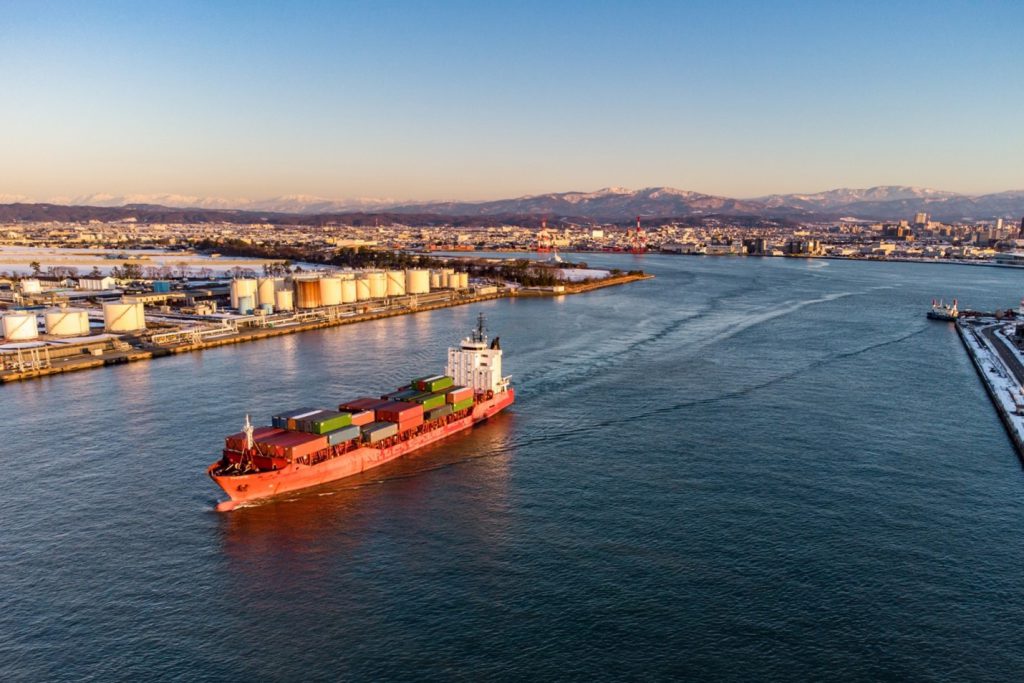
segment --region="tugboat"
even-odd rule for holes
[[[954,299],[952,305],[947,305],[940,301],[938,303],[933,299],[931,308],[927,313],[927,317],[930,319],[948,322],[954,322],[959,318],[958,301]]]

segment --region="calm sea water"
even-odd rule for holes
[[[1023,676],[1024,482],[1021,466],[951,327],[924,320],[924,309],[938,295],[980,308],[1012,305],[1024,292],[1021,273],[991,268],[817,261],[594,256],[590,265],[646,268],[658,279],[562,299],[503,301],[314,332],[172,358],[0,387],[2,478],[0,482],[0,679],[407,680],[703,678],[1009,680]],[[446,347],[468,330],[481,309],[500,338],[520,398],[512,411],[475,430],[366,476],[228,514],[212,512],[218,493],[203,471],[248,411],[264,422],[273,411],[389,389],[442,366]]]

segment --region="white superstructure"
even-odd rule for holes
[[[449,348],[446,374],[454,379],[454,384],[473,388],[476,393],[492,392],[496,394],[508,389],[510,377],[502,377],[502,353],[497,338],[489,345],[485,331],[483,314],[480,314],[477,327],[471,335],[463,339],[459,348]]]

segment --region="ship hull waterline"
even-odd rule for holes
[[[312,465],[293,463],[282,469],[241,475],[218,475],[214,473],[220,464],[219,460],[207,467],[207,474],[231,498],[216,505],[217,511],[229,511],[243,503],[268,499],[275,496],[347,478],[377,467],[462,431],[496,414],[514,402],[514,389],[510,389],[476,404],[468,416],[427,433],[419,435],[385,448],[361,446],[340,456]]]

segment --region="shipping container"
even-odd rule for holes
[[[316,434],[323,434],[351,425],[351,413],[347,412],[340,412],[328,410],[319,410],[314,414],[302,419],[297,419],[297,424],[300,431]]]
[[[465,399],[454,404],[452,404],[453,408],[453,412],[459,412],[468,408],[472,407],[474,403],[474,399],[472,398]]]
[[[373,422],[375,419],[375,413],[371,410],[360,411],[351,413],[351,424],[357,426],[363,426]]]
[[[378,407],[388,404],[388,401],[377,398],[369,397],[364,397],[347,401],[339,405],[339,411],[356,412],[367,410],[374,410]]]
[[[468,399],[472,399],[474,393],[472,388],[468,387],[453,387],[446,393],[446,401],[451,404]]]
[[[228,449],[241,451],[245,450],[247,444],[246,433],[240,432],[225,437],[225,445]],[[283,430],[272,426],[263,426],[254,428],[253,433],[254,441],[283,433]]]
[[[398,423],[398,430],[400,433],[414,429],[423,424],[424,420],[424,415],[421,412],[405,419]]]
[[[453,385],[453,378],[442,375],[437,375],[427,378],[421,379],[412,385],[422,391],[432,392],[436,392]]]
[[[334,446],[358,438],[361,433],[360,427],[356,425],[349,425],[323,434],[327,439],[329,445]]]
[[[270,455],[292,459],[302,457],[314,453],[327,447],[327,440],[325,436],[298,432],[285,431],[279,434],[268,437],[259,441],[260,450]]]
[[[375,413],[377,421],[386,421],[398,423],[406,421],[417,416],[422,421],[423,411],[423,406],[417,403],[405,402],[390,402],[385,405],[376,409]]]
[[[361,432],[364,439],[368,442],[372,444],[398,433],[398,425],[392,422],[377,421],[361,427]]]
[[[381,396],[384,399],[395,401],[407,401],[421,393],[418,389],[406,388]]]
[[[272,425],[281,429],[288,429],[288,420],[304,414],[309,414],[317,409],[307,407],[292,410],[277,414],[272,417]]]
[[[445,394],[431,394],[419,402],[423,406],[424,411],[439,407],[445,404]]]
[[[431,421],[444,417],[452,413],[453,409],[451,404],[444,404],[439,407],[431,409],[425,413],[425,421]]]

